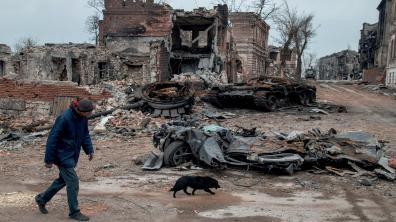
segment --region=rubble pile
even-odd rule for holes
[[[169,166],[177,166],[190,161],[197,164],[212,168],[224,169],[228,167],[245,167],[259,170],[270,173],[276,172],[291,174],[298,170],[315,169],[323,169],[338,175],[350,174],[356,177],[384,178],[390,180],[396,180],[396,170],[390,166],[393,162],[384,156],[384,145],[373,136],[363,132],[353,132],[337,133],[336,129],[331,129],[326,133],[322,133],[318,128],[305,133],[295,131],[287,134],[274,132],[266,133],[259,132],[254,129],[240,129],[235,131],[216,125],[207,125],[199,128],[186,122],[172,122],[162,126],[154,135],[153,143],[162,153],[153,152],[142,169],[152,170],[159,169],[162,165]]]
[[[201,83],[205,88],[209,88],[222,85],[228,83],[227,77],[224,72],[220,74],[212,72],[204,71],[205,70],[201,71],[197,71],[196,73],[183,73],[178,75],[174,75],[171,81],[179,82],[183,82]]]
[[[100,134],[104,135],[114,133],[123,136],[135,136],[139,132],[143,131],[147,132],[151,132],[159,128],[166,120],[161,118],[152,119],[149,115],[144,113],[140,111],[129,110],[122,110],[118,109],[108,116],[92,121],[91,124],[93,126],[93,132],[96,134]]]
[[[384,85],[364,85],[363,88],[379,94],[381,94],[385,96],[390,96],[396,99],[396,90],[395,88],[391,88]]]

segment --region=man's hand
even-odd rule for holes
[[[89,156],[88,157],[89,161],[92,161],[94,157],[94,154],[92,153],[87,155]]]
[[[52,168],[53,167],[53,163],[45,163],[45,167],[48,168]]]

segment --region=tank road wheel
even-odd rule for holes
[[[272,112],[273,111],[278,107],[278,102],[279,104],[278,98],[274,95],[271,94],[267,95],[267,93],[263,92],[257,92],[254,99],[256,107],[259,109],[268,111]]]
[[[189,162],[192,158],[192,153],[190,148],[188,144],[182,141],[174,141],[167,146],[164,151],[164,162],[166,166],[178,166],[184,163]]]

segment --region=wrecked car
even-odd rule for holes
[[[204,100],[220,108],[248,108],[269,111],[273,111],[279,108],[294,104],[307,105],[316,101],[316,87],[300,83],[294,83],[283,79],[260,77],[249,81],[245,84],[236,84],[213,87],[208,93]]]
[[[224,169],[228,167],[242,167],[261,170],[269,173],[276,172],[292,174],[297,170],[317,168],[328,169],[336,168],[341,170],[345,168],[351,168],[356,171],[359,175],[365,172],[372,172],[368,175],[394,180],[396,176],[395,169],[389,167],[388,161],[383,152],[383,145],[372,135],[362,132],[354,132],[338,133],[334,128],[323,134],[319,129],[312,130],[307,133],[294,131],[288,134],[272,132],[273,136],[264,135],[258,132],[254,128],[234,131],[217,125],[210,125],[198,128],[187,122],[181,121],[165,124],[153,135],[154,146],[162,153],[158,155],[152,153],[142,169],[155,170],[163,166],[175,167],[190,162],[212,168]]]

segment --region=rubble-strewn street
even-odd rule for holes
[[[91,216],[94,221],[121,221],[125,220],[152,221],[382,221],[392,221],[396,216],[393,209],[396,203],[394,183],[384,180],[377,180],[367,187],[359,178],[348,175],[339,176],[328,171],[317,169],[296,172],[293,176],[281,175],[269,175],[257,170],[236,169],[218,170],[209,170],[196,166],[185,165],[173,168],[164,168],[159,171],[143,171],[141,168],[144,156],[154,149],[152,142],[152,130],[148,128],[141,130],[139,126],[135,126],[135,132],[130,134],[110,133],[93,133],[92,137],[96,151],[96,160],[89,163],[83,155],[77,170],[81,181],[80,199],[82,211]],[[256,127],[262,132],[277,132],[306,131],[316,128],[326,131],[332,127],[340,132],[353,131],[363,131],[374,135],[385,143],[385,154],[392,157],[396,156],[395,119],[396,101],[393,97],[377,94],[358,85],[348,85],[329,83],[317,83],[318,101],[347,106],[348,113],[333,113],[329,115],[306,112],[297,112],[291,108],[282,111],[269,113],[257,111],[232,109],[227,111],[232,118],[220,120],[204,119],[205,124],[216,123],[229,128],[243,127],[248,128]],[[13,145],[16,149],[0,149],[1,169],[0,181],[1,215],[4,221],[69,221],[65,216],[67,210],[65,193],[56,197],[48,206],[50,214],[44,216],[39,214],[33,201],[34,194],[44,189],[56,175],[56,170],[45,169],[42,162],[46,137],[36,138],[20,146],[21,140],[15,141]],[[168,191],[180,175],[209,175],[218,179],[222,187],[214,196],[198,191],[194,197],[181,194],[175,200]],[[195,113],[207,109],[223,112],[201,102],[196,102]],[[140,122],[145,116],[125,114],[113,117],[115,121],[123,116]],[[161,118],[152,118],[151,123],[159,125],[168,121]]]

